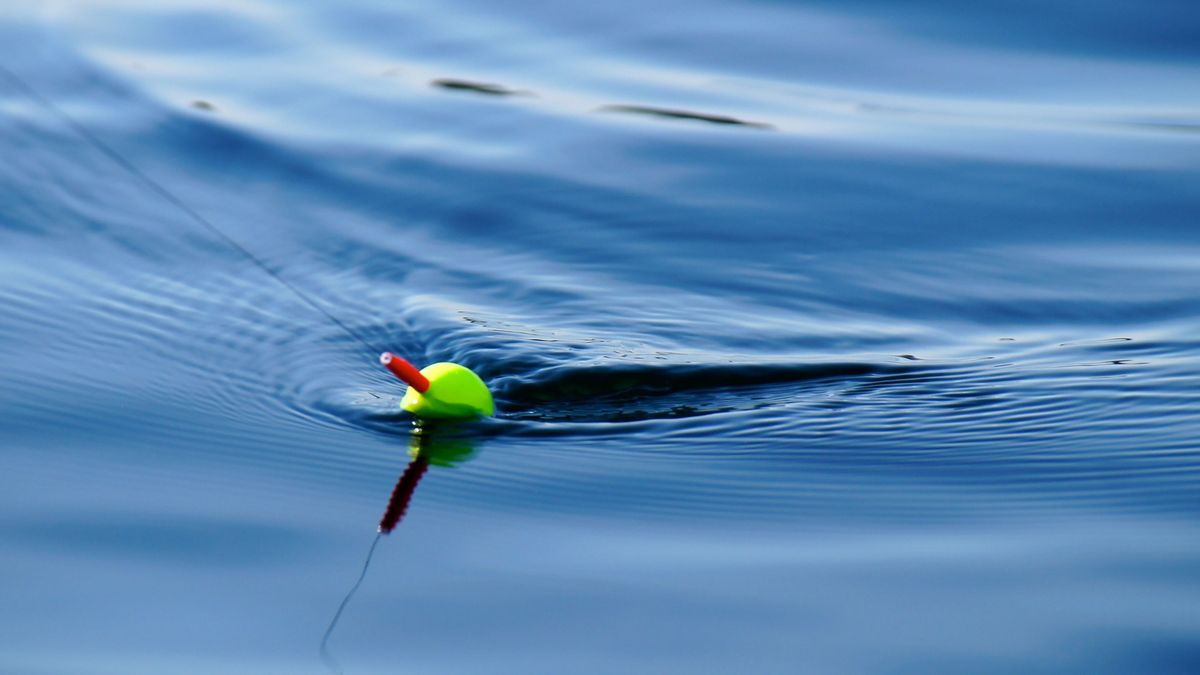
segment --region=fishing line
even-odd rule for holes
[[[352,587],[344,597],[334,615],[323,636],[320,647],[320,655],[325,664],[331,671],[340,675],[342,671],[340,664],[333,658],[328,649],[328,643],[332,634],[338,623],[343,612],[363,582],[377,546],[384,533],[379,531],[373,541],[362,566],[360,574]]]
[[[0,73],[17,89],[57,117],[87,143],[167,202],[175,206],[195,223],[232,248],[310,307],[327,318],[348,335],[375,354],[383,351],[326,309],[313,298],[273,269],[262,259],[196,211],[169,189],[143,171],[121,153],[94,134],[85,126],[52,102],[5,65],[0,64]],[[357,579],[338,607],[323,636],[320,647],[320,655],[331,672],[342,673],[341,667],[328,651],[328,643],[344,611],[363,583],[377,547],[384,534],[389,533],[403,516],[416,484],[429,464],[419,456],[406,471],[393,494],[378,531],[368,551]],[[397,358],[397,367],[406,362]]]
[[[328,643],[344,611],[362,584],[380,539],[391,532],[404,516],[417,485],[429,466],[428,459],[419,452],[402,474],[394,489],[385,512],[381,519],[376,536],[371,545],[362,567],[359,577],[344,597],[329,624],[321,641],[320,654],[322,659],[331,672],[341,675],[342,671],[339,663],[333,658],[328,649]]]
[[[86,142],[166,201],[181,210],[194,222],[238,252],[269,276],[309,306],[330,320],[348,335],[376,354],[383,351],[350,327],[296,286],[270,267],[259,257],[189,206],[161,183],[152,178],[124,156],[94,134],[85,126],[45,97],[14,72],[0,63],[0,73],[13,85],[31,99],[56,116]]]

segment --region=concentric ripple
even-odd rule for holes
[[[1,341],[11,355],[4,393],[12,428],[32,434],[49,423],[79,435],[106,422],[136,424],[139,447],[166,445],[185,457],[271,468],[300,480],[360,480],[412,451],[414,421],[396,408],[404,387],[376,365],[377,351],[392,350],[420,364],[449,360],[471,366],[493,385],[498,418],[453,431],[474,448],[438,499],[458,506],[503,503],[567,508],[581,494],[584,506],[669,514],[795,511],[863,488],[875,497],[874,514],[929,493],[923,512],[967,510],[958,491],[988,489],[1020,504],[1118,504],[1125,508],[1182,508],[1196,471],[1194,411],[1198,402],[1194,238],[1181,242],[1194,171],[1155,136],[1096,125],[1117,111],[1085,115],[1093,142],[1066,133],[1070,161],[1048,162],[1036,152],[1001,161],[988,134],[1052,134],[1072,120],[1007,108],[998,115],[976,115],[968,102],[870,112],[783,93],[778,84],[727,79],[726,101],[739,92],[759,107],[745,118],[792,120],[814,110],[839,133],[722,134],[709,125],[654,131],[553,107],[571,88],[547,86],[547,96],[414,69],[395,83],[420,82],[421,100],[402,104],[376,80],[355,81],[345,126],[373,130],[371,139],[349,140],[303,109],[283,110],[234,85],[205,108],[175,102],[209,100],[218,83],[158,61],[141,80],[113,63],[156,46],[78,53],[41,49],[28,31],[10,31],[30,49],[18,66],[107,143],[252,253],[253,262],[141,185],[11,86],[0,90],[4,229]],[[742,118],[690,112],[689,89],[664,86],[645,105],[622,94],[623,112],[728,125]],[[953,174],[878,137],[902,138],[912,117],[915,139],[939,135],[930,152],[956,152]],[[1137,147],[1157,172],[1118,175],[1112,147]],[[965,146],[953,135],[974,124],[989,130]],[[62,355],[86,354],[88,368],[62,367]],[[599,86],[604,64],[592,63],[587,86]],[[548,124],[558,131],[520,141],[523,133]],[[1136,247],[1125,246],[1134,220],[1141,224]],[[299,77],[291,64],[274,63],[283,77]],[[431,151],[450,136],[454,151]]]

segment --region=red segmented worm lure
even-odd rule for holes
[[[422,455],[418,454],[408,466],[396,484],[384,514],[378,526],[378,531],[382,534],[389,534],[403,518],[419,481],[426,471],[429,465],[428,460]]]

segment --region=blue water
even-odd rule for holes
[[[310,673],[1186,673],[1200,665],[1200,13],[1193,2],[619,2],[615,3],[86,1],[0,8],[0,137],[0,672],[17,674]],[[496,391],[497,419],[418,433],[397,406],[403,387],[377,365],[375,349],[390,349],[420,364],[452,359],[476,369]],[[322,635],[359,574],[391,494],[412,460],[428,466],[397,529],[383,539],[321,654]],[[93,144],[89,133],[355,332],[365,346]]]

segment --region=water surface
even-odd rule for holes
[[[0,671],[18,673],[324,673],[320,638],[359,571],[393,491],[415,455],[428,466],[328,643],[345,673],[1189,672],[1200,659],[1199,445],[1200,367],[1200,17],[1190,3],[886,3],[506,3],[218,3],[97,0],[1,11],[0,87],[0,634]],[[374,360],[384,348],[422,364],[451,359],[475,368],[496,391],[497,419],[418,434],[396,407],[403,390]],[[216,227],[354,333],[350,335],[184,211]],[[57,109],[180,202],[174,204],[84,138]]]

